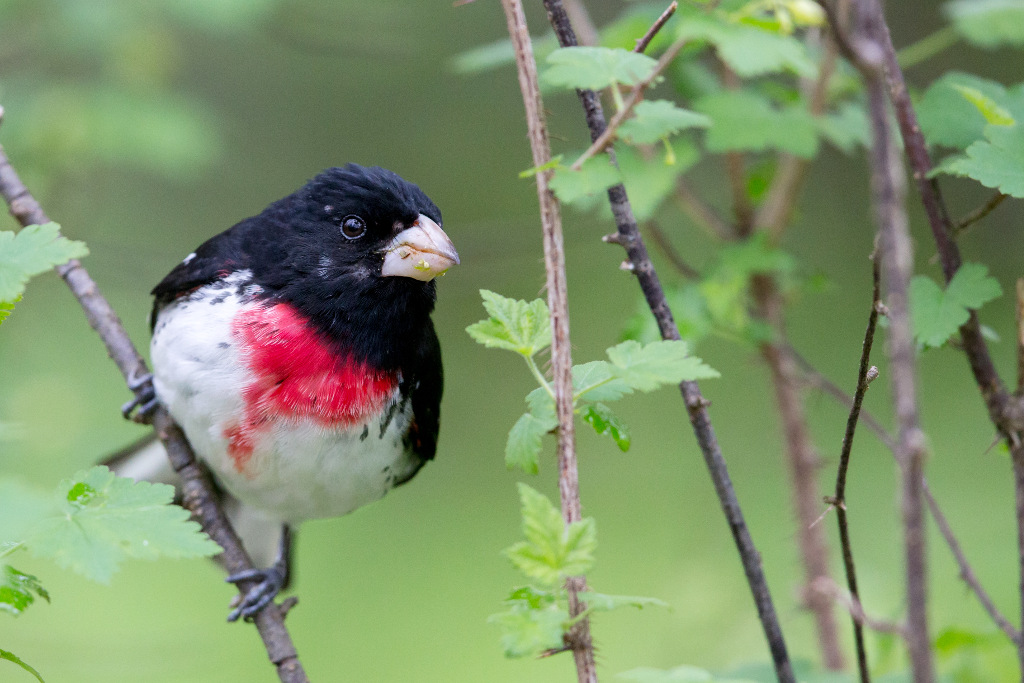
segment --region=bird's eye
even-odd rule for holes
[[[358,216],[351,215],[345,217],[341,224],[341,231],[344,236],[349,239],[356,239],[362,236],[366,230],[365,222]]]

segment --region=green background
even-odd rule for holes
[[[504,18],[495,0],[454,8],[449,0],[316,3],[312,0],[213,3],[161,2],[144,11],[127,2],[18,2],[0,1],[0,82],[0,102],[8,108],[0,139],[69,237],[86,240],[92,252],[85,263],[141,347],[147,344],[148,289],[199,242],[293,190],[324,167],[350,161],[384,166],[419,184],[439,206],[464,263],[443,278],[435,321],[444,350],[447,378],[439,456],[408,486],[345,518],[310,522],[299,533],[296,592],[301,602],[287,619],[307,672],[318,681],[565,681],[574,676],[568,655],[540,661],[505,661],[488,617],[520,578],[498,551],[520,538],[515,481],[524,480],[555,497],[552,443],[535,478],[506,471],[502,459],[505,434],[521,411],[532,380],[517,357],[474,345],[463,328],[481,318],[480,287],[522,298],[538,297],[544,281],[534,184],[515,175],[531,165],[516,77],[510,66],[470,77],[452,71],[452,56],[504,36]],[[655,596],[673,607],[598,615],[593,626],[602,677],[638,666],[695,665],[718,670],[768,657],[739,563],[678,395],[667,391],[629,398],[618,409],[633,431],[633,448],[626,454],[580,427],[581,487],[585,514],[596,517],[600,546],[590,585],[601,592]],[[14,566],[39,576],[54,598],[15,620],[0,616],[0,645],[37,667],[48,681],[270,681],[276,679],[251,626],[223,622],[233,590],[209,561],[132,562],[105,587],[18,554]],[[45,488],[146,433],[117,414],[129,394],[62,282],[51,273],[32,281],[23,302],[0,330],[0,421],[11,426],[0,441],[0,471]],[[961,353],[944,348],[921,356],[920,397],[930,447],[929,480],[981,578],[1012,622],[1017,616],[1012,480]],[[697,350],[724,378],[702,385],[794,657],[816,657],[813,631],[796,595],[801,573],[772,392],[756,352],[729,342],[711,340]],[[791,316],[792,343],[827,375],[852,390],[870,295],[869,254],[874,231],[867,206],[865,162],[827,151],[815,169],[785,248],[799,257],[803,272],[827,274],[830,287],[795,301]],[[871,613],[897,619],[902,612],[902,567],[894,460],[866,429],[856,443],[847,496],[863,597]],[[625,319],[639,306],[637,284],[617,267],[623,253],[598,239],[614,227],[604,217],[565,212],[574,360],[594,360],[619,339]],[[131,149],[132,110],[115,120],[98,162],[75,157],[97,143],[59,93],[113,81],[157,89],[198,108],[214,137],[178,140],[185,161],[145,162],[146,151]],[[1020,206],[1012,200],[963,240],[966,258],[987,263],[1007,291],[1021,272]],[[933,528],[929,537],[933,631],[952,626],[995,630],[957,577],[957,570]],[[1014,84],[1020,79],[1019,54],[961,47],[908,74],[920,87],[953,66]],[[823,460],[822,490],[831,488],[846,412],[826,396],[810,393],[807,404]],[[938,2],[905,0],[889,4],[897,45],[908,44],[942,25]],[[1013,301],[1005,296],[986,308],[983,320],[1005,339],[992,349],[1004,377],[1015,377]],[[582,116],[574,96],[548,96],[551,135],[567,150],[583,146]],[[662,221],[688,260],[702,266],[711,253],[706,239],[676,211],[667,208]],[[692,171],[692,181],[712,202],[727,206],[720,166],[712,160]],[[927,227],[910,194],[920,272],[939,276]],[[33,128],[29,116],[51,116],[65,131],[31,148],[16,141]],[[870,390],[866,406],[891,424],[881,343],[874,354],[883,376]],[[989,195],[967,183],[947,187],[953,214],[964,214]],[[590,6],[599,24],[614,17],[624,5],[597,1]],[[534,34],[545,32],[539,1],[528,9]],[[29,680],[12,665],[0,662],[0,680]],[[836,572],[834,517],[826,523]],[[89,45],[104,43],[102,59]]]

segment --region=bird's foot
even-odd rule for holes
[[[135,397],[120,408],[123,417],[141,424],[149,424],[152,418],[152,413],[159,403],[153,383],[153,376],[150,372],[138,377],[130,377],[127,383],[129,388],[135,393]]]
[[[228,622],[235,622],[241,617],[248,622],[258,612],[272,602],[284,585],[286,580],[286,575],[284,570],[276,566],[263,569],[250,569],[228,576],[225,580],[230,583],[236,583],[244,581],[258,581],[240,600],[228,616]]]

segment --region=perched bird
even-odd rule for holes
[[[303,520],[343,515],[384,495],[388,490],[409,480],[435,455],[443,381],[440,349],[430,316],[435,304],[435,278],[460,261],[453,244],[441,228],[441,212],[425,193],[389,170],[348,165],[322,172],[297,191],[202,244],[154,287],[151,351],[155,397],[174,417],[229,498],[229,507],[243,537],[267,536],[258,526],[249,531],[237,508],[249,509],[281,530],[279,555],[270,567],[228,577],[228,581],[259,580],[228,618],[249,617],[270,602],[288,580],[290,528]],[[120,458],[116,470],[137,478],[153,476],[132,458]]]

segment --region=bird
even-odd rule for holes
[[[461,261],[443,227],[441,211],[419,187],[387,169],[349,164],[324,170],[295,192],[201,244],[153,288],[150,388],[122,408],[126,416],[163,405],[179,425],[223,492],[227,509],[247,547],[276,537],[278,548],[272,564],[227,577],[227,582],[257,581],[229,613],[228,620],[250,619],[289,584],[292,529],[305,520],[345,515],[410,480],[436,454],[443,383],[441,350],[431,317],[436,302],[436,278]],[[124,476],[154,479],[154,449],[113,457],[111,467]]]

